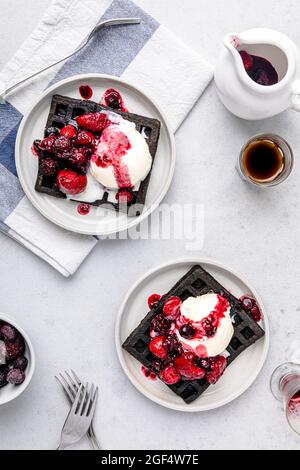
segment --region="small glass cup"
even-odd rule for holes
[[[270,385],[272,393],[276,399],[282,402],[283,404],[287,420],[293,431],[300,435],[300,364],[290,363],[286,363],[279,366],[274,372],[271,378]]]
[[[246,143],[241,150],[236,168],[240,177],[244,180],[256,186],[261,187],[271,187],[276,186],[284,182],[288,178],[292,171],[294,163],[294,157],[292,149],[288,142],[284,139],[278,135],[269,133],[259,134],[254,136],[250,139]],[[261,181],[253,179],[250,177],[244,165],[244,158],[245,152],[250,144],[260,141],[270,141],[276,144],[281,150],[283,154],[284,158],[284,168],[280,174],[272,180],[268,181]]]

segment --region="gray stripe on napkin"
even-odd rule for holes
[[[0,219],[2,222],[6,219],[19,203],[24,196],[24,194],[20,185],[18,178],[9,171],[0,163],[0,202],[1,200],[0,209]]]
[[[121,26],[106,28],[97,35],[88,46],[75,56],[65,63],[52,82],[52,84],[73,75],[88,73],[100,73],[120,76],[126,69],[139,52],[153,35],[159,26],[157,21],[129,0],[114,0],[99,21],[112,18],[123,17],[140,17],[143,22],[139,25],[135,25]]]

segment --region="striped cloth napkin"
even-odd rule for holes
[[[83,73],[101,73],[119,76],[139,86],[165,110],[174,131],[178,128],[204,90],[212,78],[212,68],[202,57],[188,48],[163,26],[129,0],[55,0],[39,25],[0,74],[0,83],[9,86],[69,54],[77,48],[96,24],[101,20],[117,17],[142,17],[142,24],[137,27],[126,27],[108,28],[93,39],[92,43],[70,60],[31,81],[10,95],[7,102],[0,104],[0,230],[17,241],[50,264],[66,277],[72,275],[91,251],[97,242],[96,238],[78,235],[64,230],[52,224],[35,210],[24,195],[17,176],[14,159],[14,148],[17,131],[23,115],[30,107],[32,103],[49,85],[67,77]]]

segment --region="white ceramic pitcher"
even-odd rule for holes
[[[300,56],[298,47],[284,34],[270,29],[260,28],[249,30],[240,34],[233,33],[226,36],[224,40],[224,47],[219,58],[215,73],[215,80],[220,99],[231,112],[241,118],[251,120],[265,119],[280,113],[290,107],[300,112]],[[241,57],[239,53],[242,49],[250,54],[260,56],[270,61],[277,71],[279,78],[279,82],[271,86],[263,86],[252,80],[246,71]]]

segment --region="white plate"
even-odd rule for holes
[[[148,216],[160,203],[166,194],[172,181],[175,165],[175,148],[174,137],[163,113],[158,106],[141,91],[124,81],[114,77],[96,74],[90,74],[72,77],[58,83],[45,91],[23,119],[16,139],[16,165],[20,182],[27,197],[40,213],[54,223],[68,230],[89,235],[107,235],[126,230],[137,225]],[[146,206],[140,217],[130,218],[126,215],[102,208],[93,208],[88,216],[80,216],[77,211],[77,204],[38,193],[34,190],[38,166],[38,160],[32,155],[31,147],[34,140],[43,136],[45,126],[49,111],[51,100],[54,93],[80,99],[79,88],[83,83],[91,86],[94,92],[92,100],[99,101],[104,91],[111,87],[118,89],[123,96],[130,112],[161,120],[161,134],[147,195]]]
[[[265,362],[269,346],[269,325],[267,315],[259,295],[249,284],[229,268],[215,262],[203,259],[184,259],[165,264],[149,272],[137,282],[126,296],[117,318],[115,332],[115,338],[118,356],[124,371],[134,386],[143,394],[151,400],[165,407],[176,410],[188,412],[197,412],[211,410],[227,404],[235,399],[248,389],[258,376]],[[263,313],[264,319],[261,325],[265,332],[265,337],[244,352],[228,367],[223,376],[217,384],[209,387],[207,391],[193,403],[188,405],[159,380],[151,381],[144,376],[141,371],[141,364],[122,348],[122,344],[147,313],[147,298],[153,293],[163,294],[169,291],[172,286],[195,264],[200,264],[225,287],[237,297],[247,294],[253,295],[259,303]]]

